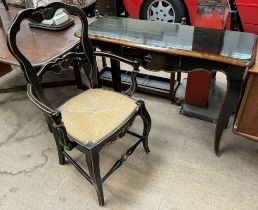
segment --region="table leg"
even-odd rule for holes
[[[107,67],[107,62],[105,57],[102,57],[102,62],[103,68]]]
[[[232,71],[232,68],[227,75],[227,90],[224,102],[220,111],[220,113],[217,120],[216,126],[215,137],[214,146],[214,150],[216,155],[219,156],[219,148],[223,131],[225,128],[227,124],[230,117],[235,110],[236,107],[239,101],[241,92],[243,77],[244,72],[238,69],[235,69],[239,71]]]
[[[116,60],[112,59],[111,60],[111,70],[113,85],[114,91],[121,92],[121,75],[120,62]]]
[[[180,85],[181,81],[181,72],[177,72],[177,81]]]
[[[181,72],[177,71],[179,72],[172,72],[170,78],[170,84],[169,99],[171,102],[172,103],[176,103],[177,99],[175,98],[177,90],[178,90],[179,86],[181,83]]]
[[[175,74],[177,73],[174,72],[170,74],[170,86],[169,95],[169,99],[171,102],[172,103],[173,103],[175,94]]]

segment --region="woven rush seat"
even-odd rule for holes
[[[136,101],[122,94],[111,91],[100,89],[90,89],[74,97],[68,101],[59,108],[62,114],[62,118],[65,126],[69,135],[77,141],[83,144],[95,143],[110,135],[113,132],[119,128],[131,115],[137,111],[138,106],[136,103]]]

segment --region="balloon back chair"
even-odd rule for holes
[[[58,2],[54,2],[46,6],[33,9],[26,9],[20,12],[16,17],[7,34],[7,41],[9,49],[20,64],[27,81],[27,94],[31,101],[43,112],[49,127],[50,132],[53,133],[57,148],[59,159],[61,165],[65,164],[66,159],[94,186],[97,193],[99,204],[104,206],[104,200],[102,184],[134,151],[138,145],[142,143],[147,154],[149,152],[148,143],[148,137],[151,126],[151,119],[145,107],[144,102],[140,100],[136,101],[130,97],[137,87],[136,79],[136,75],[139,70],[139,62],[134,60],[133,61],[105,52],[94,52],[93,48],[88,37],[88,25],[87,18],[83,11],[77,7]],[[21,52],[17,47],[16,36],[20,29],[21,22],[26,19],[40,24],[45,19],[51,19],[55,13],[56,9],[64,9],[71,14],[79,17],[82,23],[80,42],[80,50],[75,52],[68,53],[64,56],[46,64],[37,71],[25,56]],[[50,71],[59,73],[71,66],[74,61],[78,62],[88,78],[90,84],[87,90],[70,99],[59,107],[54,107],[47,99],[42,88],[41,83],[45,72]],[[99,82],[97,66],[95,56],[100,56],[115,59],[130,64],[133,68],[130,88],[124,93],[115,92],[102,89]],[[131,134],[140,139],[130,148],[129,148],[113,166],[106,175],[101,177],[99,163],[99,153],[103,146],[122,137],[127,133]],[[88,175],[82,168],[67,152],[75,148],[84,153],[89,173]],[[132,124],[136,116],[140,116],[143,121],[143,131],[142,135],[137,134],[129,130],[130,125]]]

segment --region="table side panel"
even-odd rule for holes
[[[244,95],[237,115],[236,121],[234,125],[234,132],[237,134],[245,137],[255,141],[258,141],[258,74],[250,74],[248,80]]]

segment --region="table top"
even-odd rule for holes
[[[141,20],[136,20],[128,18],[108,17],[103,17],[89,25],[89,39],[118,44],[125,46],[149,50],[162,53],[194,57],[204,59],[212,60],[239,66],[250,67],[254,65],[256,54],[256,44],[257,36],[253,34],[230,31],[211,29],[200,28],[191,26],[186,26],[178,24],[173,24],[152,22]],[[22,24],[20,33],[18,33],[17,38],[18,46],[25,55],[29,57],[31,62],[35,65],[42,65],[68,51],[78,44],[79,40],[74,36],[74,32],[78,30],[80,26],[78,19],[75,19],[75,25],[63,31],[57,32],[29,28],[27,21]],[[0,28],[0,62],[15,65],[19,65],[15,58],[10,53],[6,44],[6,32],[17,12],[13,10],[1,12],[1,16],[4,28]]]
[[[147,21],[143,20],[137,20],[128,18],[110,17],[104,17],[100,18],[89,26],[89,36],[91,40],[99,41],[117,44],[129,47],[169,54],[192,57],[211,60],[243,67],[250,67],[254,65],[256,52],[257,36],[253,34],[232,31],[212,29],[202,28],[177,24],[173,24]]]
[[[78,30],[81,26],[76,18],[76,24],[73,26],[65,30],[56,32],[52,31],[48,31],[39,29],[31,29],[28,25],[27,20],[22,23],[20,32],[18,32],[17,37],[17,44],[19,48],[24,55],[29,58],[30,62],[35,66],[41,66],[45,63],[58,57],[67,52],[73,48],[79,43],[79,39],[74,36],[74,32]],[[11,10],[7,11],[1,11],[0,15],[3,23],[4,28],[0,26],[0,62],[9,64],[14,65],[19,65],[17,61],[10,53],[7,46],[6,41],[6,32],[8,28],[12,22],[14,18],[17,13],[17,10]]]

